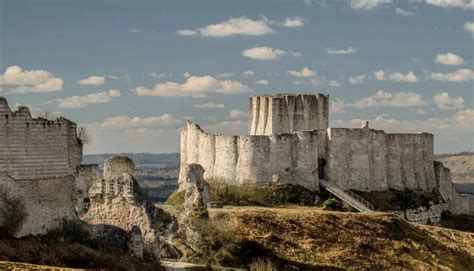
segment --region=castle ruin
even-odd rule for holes
[[[319,190],[320,178],[349,190],[365,191],[414,190],[429,193],[434,191],[439,192],[443,200],[457,213],[474,213],[474,200],[459,195],[451,182],[449,171],[440,163],[434,163],[433,135],[428,133],[389,133],[369,128],[368,122],[364,122],[361,128],[333,128],[329,126],[329,96],[318,94],[277,94],[273,95],[250,97],[249,102],[249,135],[229,136],[208,133],[192,122],[188,122],[186,128],[181,131],[181,157],[180,190],[184,189],[182,172],[186,165],[196,163],[203,166],[205,179],[211,182],[223,182],[230,185],[259,184],[278,182],[302,185],[312,190]]]

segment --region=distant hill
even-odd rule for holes
[[[462,193],[470,194],[474,194],[474,152],[463,152],[456,154],[448,154],[436,155],[435,159],[442,162],[443,164],[451,170],[452,178],[457,190]]]
[[[83,155],[83,164],[99,164],[102,169],[104,160],[114,155],[121,155],[126,156],[132,159],[137,166],[142,165],[146,165],[150,164],[161,165],[167,168],[175,168],[179,167],[180,161],[180,153],[167,153],[163,154],[145,153],[121,153],[119,154],[106,153],[102,154]]]

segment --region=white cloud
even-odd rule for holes
[[[105,77],[103,76],[89,76],[89,77],[78,81],[79,84],[84,85],[93,85],[97,86],[102,85],[105,83]]]
[[[182,30],[178,30],[177,33],[178,35],[183,36],[193,36],[199,33],[197,32],[199,31],[194,30],[186,29]]]
[[[134,116],[136,117],[123,116],[107,117],[103,122],[99,123],[94,123],[88,124],[92,128],[113,129],[150,128],[163,127],[161,128],[170,127],[176,127],[183,122],[170,114],[164,114],[158,116],[144,117]]]
[[[247,49],[242,52],[242,55],[249,58],[260,60],[272,60],[289,54],[296,57],[301,56],[301,54],[296,52],[291,52],[289,53],[286,51],[269,47],[256,47],[248,49]]]
[[[270,83],[266,80],[258,80],[260,81],[256,81],[255,84],[263,85],[267,85]]]
[[[405,82],[414,83],[418,82],[418,79],[414,73],[414,72],[410,71],[406,74],[403,74],[399,72],[391,73],[381,70],[373,72],[376,79],[381,81],[384,80],[389,80],[399,82]]]
[[[341,49],[331,48],[327,48],[327,53],[332,55],[333,54],[353,54],[357,52],[357,49],[350,46],[346,49]]]
[[[42,70],[24,70],[20,67],[15,65],[7,68],[4,74],[0,74],[0,86],[8,86],[14,88],[13,92],[18,93],[44,93],[56,91],[61,91],[63,88],[64,81],[60,78],[55,77],[54,75],[49,72]]]
[[[216,77],[219,78],[229,78],[233,76],[234,76],[234,74],[230,72],[226,72],[226,73],[217,74]]]
[[[192,77],[190,76],[192,75],[188,72],[184,72],[186,73],[183,73],[183,77],[186,78]]]
[[[254,72],[251,70],[246,70],[243,72],[243,76],[246,77],[254,76]]]
[[[316,71],[314,70],[312,70],[307,67],[303,67],[300,71],[288,71],[289,74],[295,77],[312,77],[317,75]]]
[[[153,72],[148,74],[150,75],[150,76],[155,78],[159,78],[170,77],[172,76],[172,73],[162,73],[158,74],[158,73]]]
[[[281,24],[282,26],[289,27],[289,28],[300,27],[304,26],[304,23],[302,18],[297,16],[296,17],[290,18],[287,17]]]
[[[328,84],[329,86],[334,87],[340,87],[340,83],[338,81],[334,80],[330,80]]]
[[[318,78],[311,78],[313,79],[302,81],[294,81],[293,83],[294,85],[311,86],[317,86],[322,85],[320,84],[324,82],[320,79]]]
[[[330,101],[330,112],[333,113],[344,113],[345,111],[345,104],[342,100],[338,99],[335,99]]]
[[[220,38],[234,35],[247,36],[260,36],[274,32],[272,28],[270,28],[269,23],[266,18],[258,20],[253,20],[244,16],[236,18],[231,18],[227,20],[217,24],[213,24],[200,28],[193,30],[188,29],[184,30],[180,30],[176,33],[183,36],[192,36],[198,34],[198,33],[203,36],[206,37]]]
[[[436,57],[435,62],[440,64],[449,65],[453,65],[457,66],[459,65],[463,65],[465,62],[463,58],[457,55],[450,52],[443,54],[438,54]]]
[[[203,108],[210,109],[221,108],[225,108],[224,104],[217,104],[210,102],[212,103],[197,104],[193,106],[196,108]]]
[[[397,15],[406,16],[413,16],[414,14],[413,12],[402,9],[398,7],[395,8],[395,12]]]
[[[355,75],[357,76],[353,76],[349,77],[349,82],[352,84],[359,84],[363,83],[366,79],[366,75]]]
[[[454,98],[450,97],[448,93],[446,92],[442,92],[444,93],[438,93],[438,94],[434,96],[433,101],[438,108],[442,110],[451,110],[460,109],[464,108],[464,99],[461,97]]]
[[[134,28],[135,29],[129,29],[128,31],[131,33],[140,33],[144,31],[142,29],[138,29]]]
[[[411,92],[398,92],[394,94],[386,92],[379,90],[376,94],[365,98],[348,105],[358,108],[381,107],[408,107],[423,106],[429,104],[423,100],[419,94]]]
[[[232,119],[241,119],[247,117],[247,112],[242,111],[237,109],[234,109],[229,111],[229,117]]]
[[[432,73],[427,77],[430,79],[439,81],[458,82],[463,82],[474,81],[474,71],[470,69],[459,69],[454,72],[448,73]]]
[[[426,0],[426,3],[433,5],[437,5],[436,6],[448,8],[457,7],[465,9],[474,9],[474,1],[472,0]]]
[[[149,89],[142,86],[136,88],[132,91],[141,96],[151,96],[174,97],[204,97],[211,93],[219,93],[228,94],[245,93],[253,91],[247,86],[237,81],[225,80],[221,81],[211,76],[190,76],[184,83],[170,82],[156,84],[153,88]]]
[[[349,0],[349,4],[353,9],[357,9],[370,10],[375,8],[379,6],[385,4],[390,3],[393,1],[391,0]]]
[[[89,94],[84,96],[74,96],[62,99],[58,99],[58,107],[65,108],[83,108],[90,104],[100,104],[109,103],[113,98],[122,96],[120,90],[110,89],[112,90],[102,92]]]
[[[464,30],[471,33],[474,33],[474,21],[470,21],[472,22],[466,22],[464,25]]]

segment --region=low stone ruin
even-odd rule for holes
[[[104,166],[103,178],[96,181],[89,190],[90,205],[87,211],[81,218],[85,221],[92,224],[107,224],[114,225],[133,232],[137,235],[139,228],[144,244],[144,251],[140,253],[140,248],[134,249],[136,255],[144,255],[149,256],[155,259],[159,259],[160,255],[159,226],[159,221],[155,207],[149,202],[145,193],[140,187],[137,181],[134,177],[135,170],[135,166],[133,162],[130,158],[122,156],[113,156],[105,161]]]

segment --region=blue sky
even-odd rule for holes
[[[179,149],[179,130],[189,118],[212,131],[230,134],[246,134],[246,116],[248,96],[284,92],[329,94],[331,99],[331,126],[358,127],[362,119],[370,120],[372,127],[393,132],[430,132],[435,134],[435,149],[437,153],[473,150],[474,94],[473,48],[474,26],[474,1],[452,0],[397,1],[392,0],[288,1],[52,1],[0,0],[0,95],[7,97],[11,106],[23,104],[31,107],[33,114],[37,114],[45,107],[90,128],[94,141],[84,149],[86,153],[116,152],[173,152]]]

